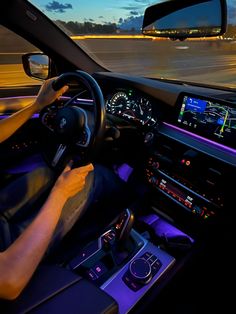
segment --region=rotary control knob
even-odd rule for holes
[[[151,265],[145,259],[141,258],[136,258],[130,263],[129,270],[131,276],[134,281],[138,283],[145,284],[149,283],[152,278],[151,267]]]

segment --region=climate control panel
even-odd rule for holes
[[[171,152],[171,149],[165,149],[165,153],[162,151],[155,151],[149,158],[145,170],[145,175],[148,182],[163,195],[190,213],[205,220],[216,215],[215,214],[224,206],[224,198],[221,192],[220,183],[222,175],[214,166],[210,167],[210,165],[205,163],[204,157],[200,156],[196,151],[192,150]]]
[[[147,171],[148,181],[163,194],[178,204],[186,210],[204,219],[206,219],[216,214],[216,210],[219,206],[213,203],[201,195],[196,193],[180,183],[175,180],[163,172],[159,170],[155,175]]]

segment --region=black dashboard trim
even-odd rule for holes
[[[165,122],[161,124],[160,123],[158,132],[163,135],[175,140],[194,149],[204,153],[210,156],[229,164],[232,166],[236,166],[236,150],[235,154],[231,148],[226,149],[221,147],[221,144],[208,140],[202,137],[196,138],[192,137],[196,134],[191,135],[189,131],[181,130],[175,126]]]

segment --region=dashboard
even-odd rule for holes
[[[163,112],[160,102],[154,99],[148,95],[132,88],[116,88],[113,92],[109,92],[105,98],[106,102],[106,109],[107,113],[114,115],[129,121],[137,126],[146,127],[150,130],[161,122],[166,122],[181,131],[188,131],[190,135],[200,136],[204,140],[209,140],[217,144],[221,144],[227,148],[236,149],[236,108],[235,104],[225,101],[214,99],[213,97],[203,96],[195,94],[182,92],[179,94],[173,107],[169,109],[167,113]],[[164,116],[164,121],[160,120],[160,116]]]
[[[155,208],[161,208],[161,211],[181,222],[180,217],[188,220],[191,224],[196,222],[214,221],[216,217],[220,217],[229,211],[233,200],[233,191],[230,183],[235,175],[236,159],[236,97],[234,92],[218,90],[214,88],[176,84],[149,79],[128,77],[124,75],[99,73],[96,78],[102,86],[105,97],[107,113],[129,121],[131,125],[137,125],[142,131],[144,143],[147,147],[143,149],[145,155],[144,174],[147,183],[153,192],[151,199]]]
[[[108,73],[95,75],[105,96],[106,110],[108,114],[121,118],[129,122],[131,126],[135,125],[141,132],[137,132],[143,141],[139,155],[142,159],[146,182],[153,188],[155,198],[164,201],[159,207],[164,208],[168,204],[166,211],[173,208],[174,213],[176,205],[190,214],[203,220],[216,216],[231,205],[234,200],[231,182],[235,178],[236,156],[236,98],[235,93],[210,88],[195,86],[184,86],[180,84],[172,84],[142,78],[134,78]],[[117,146],[125,147],[131,143],[135,143],[136,139],[127,127],[122,129],[122,123],[121,128],[123,137],[117,142]],[[41,115],[42,122],[50,129],[51,125],[50,115]],[[91,106],[91,100],[76,99],[75,105]],[[9,143],[10,149],[15,155],[15,146]],[[130,161],[135,150],[131,149]],[[63,98],[62,105],[66,103],[67,98]],[[116,156],[118,151],[113,143]]]

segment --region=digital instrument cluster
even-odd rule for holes
[[[180,110],[178,113],[177,123],[185,129],[189,130],[194,133],[201,135],[213,140],[231,147],[236,148],[236,106],[225,104],[217,101],[193,96],[187,95],[183,95],[180,100]]]
[[[106,100],[106,108],[107,112],[112,114],[135,122],[138,124],[145,126],[151,126],[155,124],[156,120],[153,114],[153,109],[151,101],[147,98],[137,93],[132,90],[120,90],[111,95],[108,96]]]

